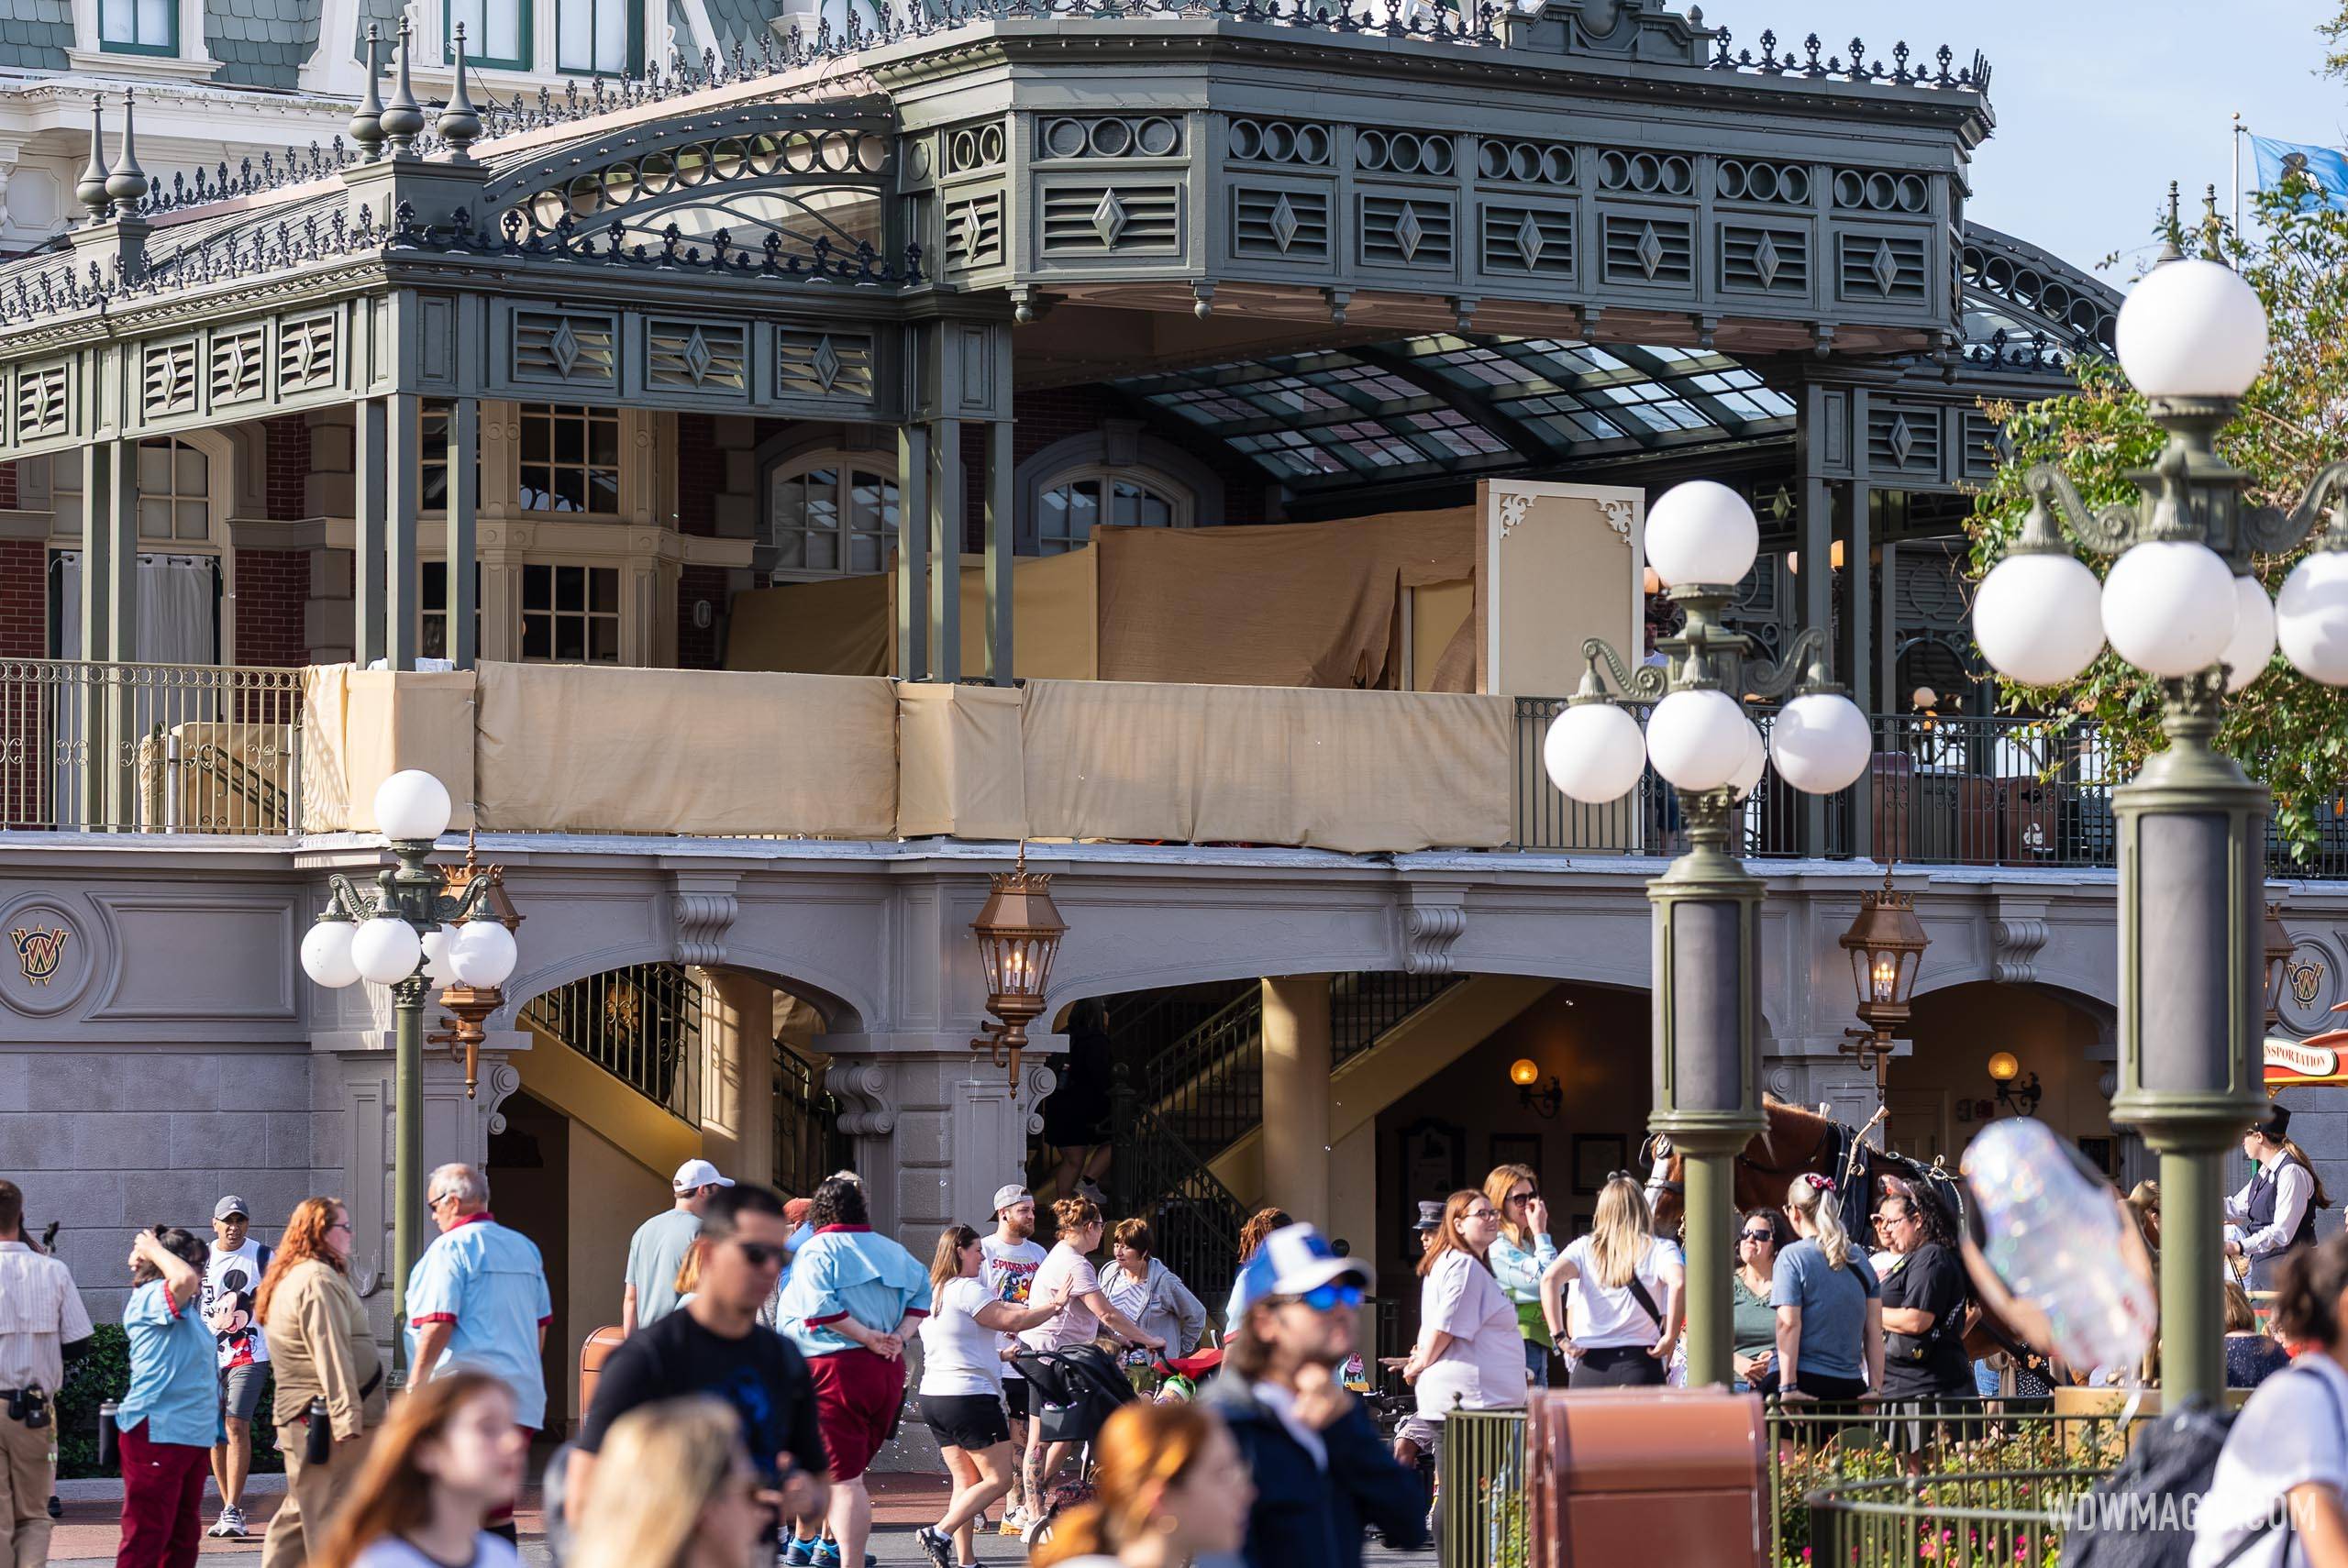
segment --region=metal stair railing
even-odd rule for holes
[[[1152,1226],[1156,1254],[1218,1315],[1235,1277],[1239,1235],[1250,1212],[1211,1169],[1207,1160],[1186,1143],[1135,1088],[1124,1063],[1114,1066],[1111,1096],[1115,1157],[1110,1172],[1119,1214],[1144,1217]]]
[[[851,1163],[847,1141],[837,1131],[838,1103],[825,1087],[825,1070],[780,1036],[772,1043],[775,1054],[773,1082],[773,1179],[777,1189],[790,1197],[810,1196],[824,1177]]]
[[[702,986],[681,965],[644,964],[602,972],[542,993],[525,1005],[521,1016],[526,1025],[534,1023],[677,1118],[699,1127],[703,1112],[701,1033]]]

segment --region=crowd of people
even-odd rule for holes
[[[1036,1199],[1016,1182],[995,1191],[986,1226],[947,1225],[924,1261],[873,1226],[863,1181],[843,1170],[795,1200],[691,1160],[675,1173],[672,1205],[635,1231],[618,1294],[621,1341],[594,1372],[577,1430],[545,1470],[548,1536],[559,1562],[690,1568],[870,1568],[869,1470],[911,1407],[936,1440],[951,1491],[914,1540],[934,1568],[976,1568],[991,1513],[1004,1534],[1043,1540],[1036,1561],[1168,1568],[1198,1553],[1238,1552],[1252,1568],[1356,1568],[1367,1530],[1412,1545],[1428,1525],[1427,1475],[1451,1416],[1523,1406],[1535,1388],[1647,1386],[1685,1380],[1683,1239],[1658,1228],[1645,1183],[1616,1172],[1599,1193],[1586,1234],[1556,1236],[1534,1170],[1516,1164],[1420,1209],[1419,1329],[1408,1353],[1389,1362],[1412,1393],[1390,1434],[1346,1382],[1374,1271],[1277,1208],[1247,1220],[1218,1344],[1205,1303],[1156,1253],[1152,1228],[1077,1193],[1051,1204],[1052,1245],[1039,1242]],[[461,1163],[431,1172],[425,1198],[437,1232],[405,1279],[406,1387],[398,1395],[353,1279],[351,1212],[333,1197],[303,1199],[266,1246],[242,1197],[216,1201],[210,1240],[166,1224],[138,1232],[127,1258],[128,1386],[104,1413],[124,1480],[119,1568],[187,1568],[197,1554],[206,1480],[222,1500],[209,1534],[241,1540],[256,1420],[267,1421],[287,1476],[260,1546],[265,1568],[497,1568],[515,1562],[513,1513],[548,1404],[543,1357],[552,1300],[538,1248],[493,1218],[483,1173]],[[1948,1213],[1930,1195],[1887,1177],[1872,1191],[1871,1245],[1851,1232],[1834,1184],[1810,1174],[1737,1219],[1731,1336],[1736,1385],[1790,1403],[1865,1401],[1911,1462],[1946,1433],[1951,1407],[2018,1386],[1965,1349],[1977,1310]],[[68,1271],[25,1235],[19,1189],[0,1180],[0,1491],[16,1568],[47,1560],[52,1401],[94,1332]],[[2315,1249],[2302,1232],[2323,1196],[2276,1110],[2244,1138],[2260,1173],[2230,1206],[2229,1255],[2273,1269],[2282,1331],[2327,1348],[2348,1342],[2348,1242]],[[2226,1326],[2230,1380],[2288,1389],[2251,1407],[2292,1430],[2348,1373],[2280,1377],[2292,1364],[2230,1278]],[[2148,1253],[2159,1248],[2158,1191],[2146,1184],[2127,1205]],[[1187,1378],[1159,1379],[1202,1349],[1221,1365],[1191,1403]],[[2249,1488],[2275,1477],[2267,1457],[2229,1450]],[[2348,1470],[2348,1440],[2305,1461]],[[1096,1410],[1080,1386],[1102,1373],[1114,1380]]]

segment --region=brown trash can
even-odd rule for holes
[[[616,1324],[596,1328],[587,1337],[581,1346],[579,1366],[579,1418],[582,1426],[591,1407],[601,1369],[624,1340],[621,1329]]]
[[[1536,1392],[1528,1409],[1527,1455],[1532,1554],[1536,1568],[1615,1568],[1623,1563],[1702,1564],[1704,1568],[1765,1568],[1774,1502],[1767,1495],[1768,1438],[1762,1398],[1721,1389],[1639,1388]]]

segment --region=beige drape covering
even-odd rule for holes
[[[477,801],[482,827],[520,831],[891,837],[896,823],[896,699],[890,681],[869,678],[484,663],[478,671]]]
[[[304,676],[302,825],[304,832],[375,831],[372,804],[376,789],[391,773],[410,768],[430,772],[449,789],[452,803],[451,827],[460,832],[473,826],[475,673],[469,671],[430,672],[365,670],[348,664],[308,668]]]
[[[1472,507],[1325,523],[1201,529],[1096,528],[1092,548],[1099,556],[1099,679],[1350,689],[1379,685],[1393,655],[1401,590],[1477,579],[1479,529]],[[1473,690],[1479,611],[1445,654],[1438,671],[1446,690]]]
[[[1027,825],[1033,837],[1291,845],[1356,853],[1500,845],[1511,839],[1510,701],[1484,695],[1038,681],[1025,688],[1022,731]]]
[[[895,572],[892,571],[829,580],[781,585],[739,593],[732,600],[725,660],[727,669],[855,675],[895,674],[894,611]],[[1014,672],[1022,678],[1092,679],[1096,668],[1094,557],[1088,547],[1061,555],[1017,559],[1013,572]],[[965,555],[959,581],[962,669],[970,676],[984,673],[986,653],[986,602],[983,556]]]
[[[899,797],[897,832],[902,838],[945,834],[970,839],[1013,839],[1027,834],[1021,734],[1022,692],[1011,688],[903,683],[898,686]]]

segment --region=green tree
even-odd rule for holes
[[[2272,348],[2265,370],[2217,443],[2226,459],[2255,476],[2254,501],[2289,508],[2324,464],[2348,456],[2348,218],[2296,179],[2278,191],[2260,193],[2251,237],[2236,236],[2211,213],[2195,236],[2176,230],[2173,215],[2161,226],[2169,237],[2222,253],[2257,290],[2268,311]],[[1968,529],[1976,580],[2001,558],[2029,508],[2023,478],[2033,463],[2057,463],[2091,508],[2137,498],[2127,472],[2150,466],[2165,438],[2115,363],[2083,359],[2077,367],[2077,392],[2024,404],[1997,403],[1988,408],[2011,444],[2011,458],[1977,498]],[[2300,678],[2278,655],[2265,676],[2230,701],[2219,744],[2275,792],[2276,827],[2295,854],[2304,856],[2314,845],[2317,807],[2348,796],[2348,694]],[[2044,713],[2060,724],[2099,723],[2112,748],[2115,778],[2131,775],[2147,753],[2161,746],[2159,683],[2125,666],[2108,648],[2077,681],[2057,688],[2030,689],[2001,681],[2001,701],[2013,711]],[[2255,561],[2255,573],[2271,594],[2305,551]],[[2336,38],[2348,44],[2348,6],[2343,6]],[[2111,563],[2082,554],[2099,573]],[[2348,75],[2348,54],[2334,68]]]

